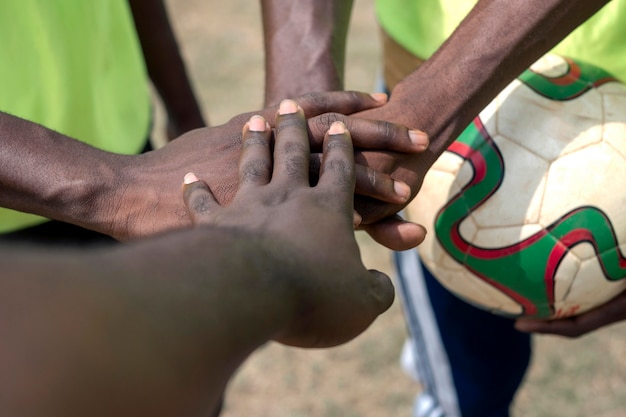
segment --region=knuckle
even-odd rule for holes
[[[280,151],[288,155],[297,154],[305,154],[309,152],[308,144],[296,141],[287,141],[283,145]]]
[[[289,177],[300,177],[304,175],[308,172],[308,167],[307,165],[308,159],[303,156],[292,156],[286,161],[285,166],[285,171]]]
[[[242,147],[244,148],[248,148],[248,147],[260,145],[265,147],[269,147],[269,143],[268,141],[264,135],[264,133],[255,132],[253,133],[249,133],[245,140],[244,141]]]
[[[346,91],[346,93],[351,102],[355,104],[361,104],[362,100],[362,95],[359,93],[353,90],[348,90],[350,91]]]
[[[377,171],[371,169],[367,169],[366,173],[367,185],[368,183],[368,188],[373,189],[371,190],[376,189],[379,183],[379,176],[377,172]]]
[[[350,148],[349,143],[343,140],[330,140],[326,146],[326,151],[339,150],[347,150]]]
[[[297,103],[306,111],[316,112],[322,110],[326,107],[326,102],[320,93],[311,92],[304,94],[296,99]]]
[[[319,128],[323,130],[324,132],[329,129],[333,122],[339,120],[339,113],[330,112],[329,113],[325,113],[318,116],[315,120]]]
[[[204,214],[210,212],[210,200],[207,194],[203,193],[202,194],[198,193],[193,193],[189,202],[189,209],[193,212],[197,214]]]
[[[396,127],[393,123],[385,121],[377,121],[377,129],[379,133],[386,143],[392,142],[396,139],[397,131]]]
[[[245,163],[241,171],[241,180],[244,182],[250,182],[265,177],[269,172],[271,168],[271,164],[267,160],[261,159],[255,159]]]
[[[306,121],[295,113],[294,114],[282,115],[280,120],[277,125],[277,133],[279,134],[285,130],[296,129],[304,129],[306,125]]]
[[[325,171],[333,174],[334,179],[333,184],[343,190],[348,188],[352,188],[354,172],[354,166],[343,159],[334,158],[326,162]]]
[[[347,114],[359,111],[367,107],[367,101],[364,100],[364,96],[362,93],[355,91],[352,90],[344,92],[348,95],[346,96],[348,108],[345,109],[345,113]]]

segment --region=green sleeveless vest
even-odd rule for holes
[[[142,150],[149,131],[151,109],[147,74],[131,13],[126,0],[21,0],[0,2],[0,111],[29,120],[99,148],[116,153],[133,154]],[[45,221],[39,217],[0,208],[0,233],[27,227]]]
[[[376,0],[377,17],[382,27],[393,39],[410,52],[423,59],[430,57],[469,12],[477,1],[473,0]],[[555,48],[554,52],[584,61],[600,67],[626,82],[626,0],[613,0],[581,26],[574,31]]]

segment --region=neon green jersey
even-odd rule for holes
[[[423,59],[429,58],[473,7],[477,0],[375,0],[378,19],[382,27],[393,39],[410,52]],[[554,52],[585,61],[601,67],[626,82],[626,0],[614,0],[574,31],[555,48]]]
[[[126,0],[21,0],[0,2],[0,110],[37,123],[107,151],[127,154],[138,153],[145,145],[150,123],[150,98],[144,61],[130,11]],[[14,230],[41,222],[41,218],[0,208],[0,233]]]

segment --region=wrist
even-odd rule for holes
[[[126,177],[128,166],[132,166],[134,156],[113,154],[102,151],[100,156],[94,159],[91,165],[89,180],[70,190],[72,196],[61,200],[68,202],[67,206],[61,211],[68,217],[60,219],[119,239],[123,237],[119,230],[120,223],[125,225],[129,222],[120,220],[127,209],[134,208],[133,202],[129,200],[129,185]]]
[[[186,227],[190,224],[182,199],[179,179],[184,174],[171,171],[171,166],[166,161],[150,160],[154,151],[146,154],[134,155],[115,155],[115,167],[110,176],[104,176],[96,190],[93,191],[94,208],[90,227],[121,241],[147,237],[172,229]]]
[[[171,318],[180,315],[175,321],[184,329],[184,323],[193,324],[194,331],[198,332],[198,324],[207,344],[215,345],[215,340],[222,340],[221,346],[224,350],[214,352],[219,356],[233,358],[238,353],[247,354],[283,331],[292,322],[297,308],[291,274],[289,250],[277,247],[275,243],[241,229],[198,226],[191,229],[180,230],[147,240],[134,242],[112,249],[110,259],[99,257],[101,265],[122,265],[123,271],[107,275],[132,279],[140,286],[148,282],[151,289],[149,297],[157,296],[155,306],[166,300],[172,308],[168,314]],[[137,296],[146,297],[143,291],[138,291]],[[211,349],[221,349],[216,345]]]
[[[302,46],[290,48],[283,45],[284,50],[268,50],[265,81],[265,106],[278,104],[282,99],[295,97],[313,92],[336,91],[343,90],[343,58],[334,59],[327,47],[315,47],[309,44],[310,48]],[[297,57],[294,57],[294,49],[298,50]]]
[[[263,0],[263,18],[266,64],[266,105],[275,104],[285,98],[298,96],[311,92],[342,90],[347,30],[353,1],[329,2],[322,2],[315,0],[301,1],[288,6],[283,2]]]

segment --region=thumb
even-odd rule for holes
[[[197,178],[195,174],[191,173],[187,173],[184,178],[183,189],[183,197],[186,208],[191,220],[194,225],[201,223],[210,223],[213,221],[216,211],[221,208],[215,197],[209,188],[207,184]]]

